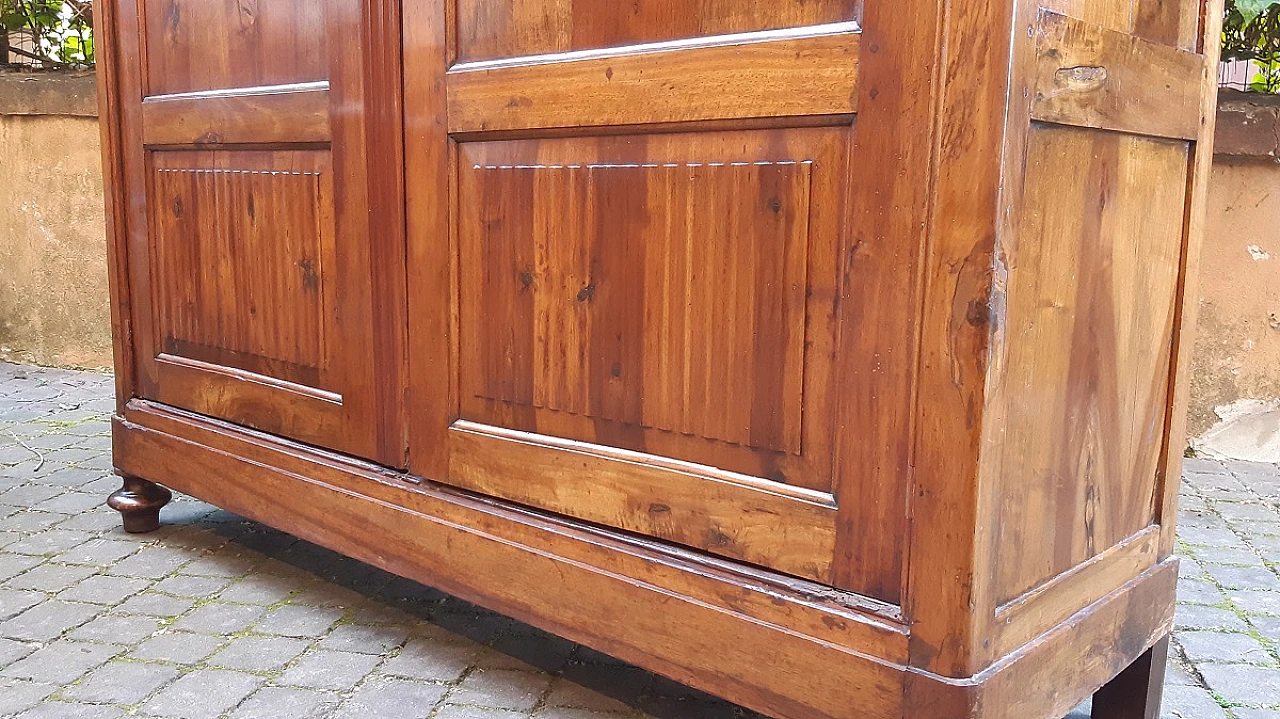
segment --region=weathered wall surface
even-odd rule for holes
[[[0,76],[0,359],[59,366],[108,367],[112,364],[100,147],[92,75],[46,77],[3,72]]]
[[[1209,192],[1207,229],[1201,256],[1199,329],[1192,368],[1189,430],[1194,446],[1205,454],[1280,461],[1280,354],[1280,98],[1224,94],[1220,109],[1215,164]]]

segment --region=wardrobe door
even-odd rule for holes
[[[398,4],[387,0],[118,0],[116,7],[124,152],[122,172],[128,195],[129,274],[138,392],[142,397],[316,445],[396,465],[404,464],[402,409],[404,308]]]
[[[840,486],[835,450],[876,418],[866,414],[840,419],[836,376],[842,367],[873,363],[871,353],[838,350],[841,261],[853,243],[845,217],[857,179],[852,152],[861,31],[858,0],[705,1],[413,0],[405,4],[406,117],[409,191],[413,473],[463,488],[821,582],[897,591],[896,560],[860,556],[862,577],[842,576],[837,551],[846,530],[892,545],[902,519],[898,500],[866,496],[861,487],[878,482],[868,471]]]

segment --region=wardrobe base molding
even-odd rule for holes
[[[972,677],[944,677],[910,666],[909,656],[921,653],[897,607],[782,575],[445,487],[361,461],[146,401],[133,400],[113,423],[114,462],[119,473],[161,484],[404,577],[421,582],[658,673],[781,719],[1000,719],[1064,715],[1156,645],[1171,630],[1177,559],[1166,559]]]

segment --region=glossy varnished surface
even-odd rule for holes
[[[158,479],[414,578],[424,579],[785,719],[1057,717],[1097,688],[1100,715],[1138,719],[1154,712],[1158,653],[1121,675],[1168,633],[1176,560],[1169,558],[1186,350],[1212,94],[1216,5],[1195,0],[947,0],[774,2],[346,0],[238,3],[234,9],[164,0],[119,0],[104,17],[115,302],[124,372],[117,464],[136,480]],[[209,48],[254,62],[200,61]],[[274,41],[286,32],[312,32],[294,45]]]
[[[404,439],[396,428],[403,403],[388,401],[402,365],[402,276],[398,118],[382,106],[397,107],[398,74],[368,72],[377,56],[382,67],[397,67],[398,46],[376,42],[378,56],[360,38],[396,37],[396,27],[379,24],[386,6],[352,0],[317,2],[258,0],[226,4],[170,0],[122,0],[114,18],[120,29],[119,80],[126,101],[120,105],[121,186],[128,195],[127,212],[120,218],[129,235],[129,290],[136,309],[132,322],[140,394],[198,412],[395,465],[404,464]],[[375,197],[384,207],[371,214]]]
[[[573,0],[569,3],[545,0],[513,0],[509,2],[491,2],[487,0],[456,0],[458,58],[462,60],[477,60],[620,46],[704,36],[779,29],[856,20],[863,0],[781,0],[765,3],[748,0],[637,0],[621,4],[605,0]]]

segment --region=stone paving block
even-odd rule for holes
[[[1175,616],[1175,628],[1182,630],[1192,630],[1247,631],[1247,624],[1236,612],[1225,608],[1197,605],[1179,604]]]
[[[0,494],[0,504],[24,508],[30,508],[39,503],[57,496],[66,491],[62,488],[33,483],[29,483],[8,490]]]
[[[50,592],[57,592],[72,586],[95,573],[95,569],[90,567],[37,562],[35,566],[5,582],[4,587],[16,589],[29,589]]]
[[[84,463],[95,458],[101,457],[104,453],[98,450],[93,450],[77,448],[65,448],[45,454],[46,461],[52,461],[67,464],[75,464]]]
[[[410,640],[401,650],[398,655],[386,661],[380,671],[388,675],[440,682],[455,682],[472,664],[475,658],[482,650],[482,646],[468,641],[461,643],[450,643],[416,638]]]
[[[1272,522],[1280,521],[1280,513],[1267,503],[1256,501],[1249,502],[1216,502],[1213,509],[1229,522],[1267,521]]]
[[[222,577],[215,577],[184,575],[180,574],[166,578],[155,584],[153,588],[157,591],[179,597],[202,598],[213,597],[230,584],[232,580]]]
[[[652,675],[629,664],[613,663],[585,663],[575,662],[566,666],[562,673],[565,680],[587,689],[634,706],[647,694],[660,696],[706,698],[705,694],[684,685]]]
[[[98,567],[105,567],[116,563],[138,550],[138,545],[130,543],[100,539],[93,539],[82,543],[54,557],[53,561],[66,564],[80,564]]]
[[[30,641],[49,641],[55,639],[71,628],[76,627],[87,622],[101,611],[100,607],[83,603],[51,600],[38,604],[0,624],[0,637]]]
[[[1244,566],[1263,566],[1263,562],[1260,556],[1251,548],[1194,546],[1189,548],[1196,560],[1207,566],[1209,564],[1226,564]]]
[[[1234,708],[1233,713],[1237,719],[1280,719],[1280,709],[1264,709]]]
[[[1271,667],[1259,667],[1241,664],[1207,664],[1200,667],[1201,673],[1210,688],[1219,694],[1229,702],[1245,705],[1262,706],[1273,704],[1280,695],[1280,669]]]
[[[130,658],[145,660],[162,661],[180,664],[193,664],[209,656],[226,643],[224,638],[180,632],[168,632],[149,637],[130,653]]]
[[[183,567],[181,571],[185,574],[236,578],[244,576],[253,570],[256,564],[255,558],[248,555],[218,554],[199,558]]]
[[[120,517],[115,511],[105,507],[102,507],[74,516],[58,525],[60,528],[73,529],[95,532],[100,532],[117,528],[120,524]],[[112,490],[108,489],[97,492],[103,496],[109,495]],[[119,484],[113,480],[112,485]]]
[[[1192,579],[1180,579],[1177,584],[1177,602],[1187,604],[1199,604],[1212,605],[1221,604],[1226,601],[1226,596],[1214,585],[1208,581]]]
[[[123,711],[117,708],[108,706],[60,701],[47,701],[19,715],[18,719],[115,719],[124,715]]]
[[[50,528],[68,519],[67,515],[36,511],[23,511],[8,517],[4,520],[7,530],[31,533]]]
[[[232,719],[280,719],[284,717],[291,719],[318,719],[329,716],[340,700],[341,696],[331,693],[287,687],[263,687],[244,702],[231,714]]]
[[[298,589],[296,582],[284,578],[258,574],[254,574],[234,582],[219,594],[218,599],[225,602],[260,605],[264,606],[277,604],[285,600]]]
[[[217,636],[223,636],[245,631],[257,621],[266,611],[263,607],[248,605],[235,605],[215,601],[203,605],[183,616],[173,625],[175,629]]]
[[[214,719],[237,705],[261,686],[265,680],[251,674],[219,669],[200,669],[183,676],[165,688],[143,706],[142,713],[177,719]]]
[[[0,583],[10,579],[42,563],[44,559],[27,555],[10,554],[6,552],[0,552]]]
[[[1268,569],[1261,567],[1245,567],[1214,565],[1206,565],[1206,572],[1213,580],[1226,589],[1253,589],[1280,590],[1280,578]]]
[[[60,684],[68,684],[122,652],[125,648],[116,645],[60,640],[44,647],[0,671],[0,676]]]
[[[175,597],[152,590],[146,590],[132,597],[113,610],[122,614],[137,614],[158,617],[175,617],[189,610],[198,601],[194,598],[185,598]]]
[[[444,704],[433,719],[527,719],[528,714],[514,711],[464,705]],[[615,715],[612,719],[618,719]]]
[[[340,719],[366,719],[370,717],[396,717],[400,719],[428,719],[432,714],[448,689],[444,686],[411,681],[383,679],[366,683],[356,690],[352,696],[341,705],[334,716]]]
[[[1180,540],[1191,546],[1232,547],[1247,549],[1242,539],[1234,532],[1229,529],[1205,528],[1191,526],[1182,529],[1178,535]]]
[[[553,677],[546,674],[497,669],[476,669],[466,676],[449,697],[450,703],[465,704],[518,711],[531,711],[549,687]]]
[[[67,551],[92,539],[92,535],[81,531],[68,530],[56,527],[31,535],[25,539],[7,546],[5,551],[9,552],[33,555],[45,555],[50,556]]]
[[[192,560],[190,554],[177,548],[169,547],[142,547],[136,553],[117,563],[110,570],[116,575],[158,579],[166,576]]]
[[[28,655],[37,649],[37,644],[0,637],[0,667],[7,666]]]
[[[1176,632],[1175,639],[1182,648],[1188,660],[1196,664],[1209,662],[1220,663],[1237,663],[1276,664],[1275,659],[1267,648],[1254,638],[1246,634],[1239,634],[1208,631]]]
[[[359,653],[318,650],[302,657],[280,677],[280,684],[317,689],[345,691],[359,683],[380,661],[379,657]]]
[[[36,705],[59,688],[58,685],[20,680],[0,678],[0,716],[4,716],[16,714]]]
[[[81,682],[64,693],[70,699],[93,703],[134,704],[140,702],[162,686],[177,678],[179,671],[176,667],[166,665],[114,660],[103,665],[86,676]]]
[[[214,666],[253,671],[269,671],[279,669],[301,654],[308,648],[309,642],[305,640],[274,636],[269,637],[247,636],[235,639],[227,646],[219,651],[206,661],[210,666]]]
[[[1248,614],[1280,616],[1280,592],[1260,590],[1234,590],[1228,592],[1228,596],[1234,605]]]
[[[409,634],[408,629],[400,627],[374,626],[351,624],[336,626],[319,644],[320,648],[325,649],[379,655],[386,653],[398,647],[405,642]]]
[[[1273,617],[1255,616],[1249,618],[1249,623],[1263,636],[1273,642],[1280,643],[1280,617]]]
[[[14,616],[44,600],[46,595],[37,591],[0,588],[0,622]]]
[[[295,637],[320,637],[336,622],[342,618],[344,613],[341,609],[298,605],[284,605],[268,612],[254,627],[255,632]]]
[[[34,509],[50,512],[65,514],[75,514],[104,505],[105,497],[85,492],[69,491],[35,505]]]
[[[161,626],[161,620],[152,617],[102,615],[71,631],[67,636],[72,639],[131,645],[136,645],[159,630]]]
[[[118,604],[141,591],[151,584],[151,580],[146,579],[105,575],[94,575],[58,594],[60,599],[112,606]]]

